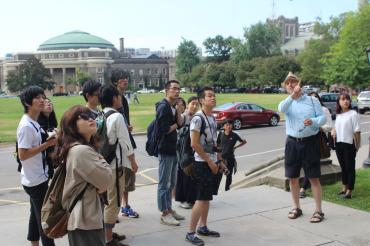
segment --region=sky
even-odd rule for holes
[[[329,22],[330,16],[336,16],[344,12],[357,10],[357,0],[275,0],[275,12],[272,7],[273,0],[121,0],[13,0],[9,1],[2,1],[0,7],[0,57],[4,57],[6,53],[27,52],[35,52],[40,44],[51,38],[73,30],[81,30],[106,39],[119,49],[119,37],[125,38],[125,48],[149,48],[153,51],[164,49],[176,49],[183,38],[194,41],[200,48],[205,39],[219,34],[226,37],[243,38],[244,29],[261,21],[263,22],[275,13],[275,16],[283,15],[288,18],[299,17],[299,23],[315,21],[318,16],[325,22]]]

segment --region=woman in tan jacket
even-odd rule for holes
[[[68,223],[68,237],[70,245],[85,246],[83,245],[105,246],[105,240],[103,226],[103,217],[101,203],[99,194],[106,191],[109,181],[112,177],[111,169],[102,156],[96,151],[97,147],[97,142],[94,136],[97,130],[95,121],[89,109],[83,106],[74,106],[66,111],[61,119],[60,130],[58,134],[56,149],[56,162],[66,166],[66,175],[62,203],[64,208],[68,209],[75,198],[79,194],[86,188],[84,193],[82,199],[77,202],[70,215]]]

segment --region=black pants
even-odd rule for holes
[[[42,246],[53,246],[55,245],[53,240],[45,236],[42,231],[41,222],[41,210],[44,198],[46,194],[48,187],[48,181],[40,184],[36,186],[31,187],[23,186],[25,191],[30,197],[30,213],[28,231],[27,239],[30,241],[39,241],[41,235]]]
[[[354,189],[355,181],[355,162],[356,152],[355,145],[341,142],[337,142],[339,143],[336,143],[336,153],[340,166],[342,170],[342,184],[347,186],[349,190],[353,190]]]
[[[232,177],[234,170],[236,161],[235,158],[227,158],[226,161],[226,166],[229,171],[228,175],[226,175],[225,191],[229,190],[230,188],[231,183],[232,185]]]

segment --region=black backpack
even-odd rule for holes
[[[195,160],[194,157],[194,151],[191,146],[190,129],[190,124],[186,124],[178,131],[177,136],[177,142],[176,147],[177,159],[181,169],[186,169],[189,165],[193,164]],[[192,117],[199,117],[201,118],[201,122],[200,135],[204,134],[205,135],[206,135],[205,130],[206,126],[204,118],[200,115],[195,115]]]
[[[117,145],[119,145],[118,141],[118,137],[114,144],[110,144],[109,141],[109,139],[107,135],[107,131],[106,128],[104,132],[103,130],[103,141],[102,145],[100,149],[100,153],[104,158],[107,162],[107,163],[111,163],[114,158],[116,157],[116,153]],[[108,117],[115,113],[120,113],[114,110],[107,111],[109,112],[104,113],[105,119],[108,119]]]

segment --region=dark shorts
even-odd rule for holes
[[[288,136],[286,140],[285,153],[285,176],[289,178],[299,178],[301,169],[302,167],[307,178],[318,178],[321,176],[320,163],[320,149],[317,134],[303,139],[298,139]]]
[[[211,170],[206,162],[198,162],[196,160],[194,164],[192,176],[194,180],[196,195],[196,200],[208,201],[214,199],[211,197],[215,194],[215,190],[217,186],[216,183],[216,175],[212,174]]]

